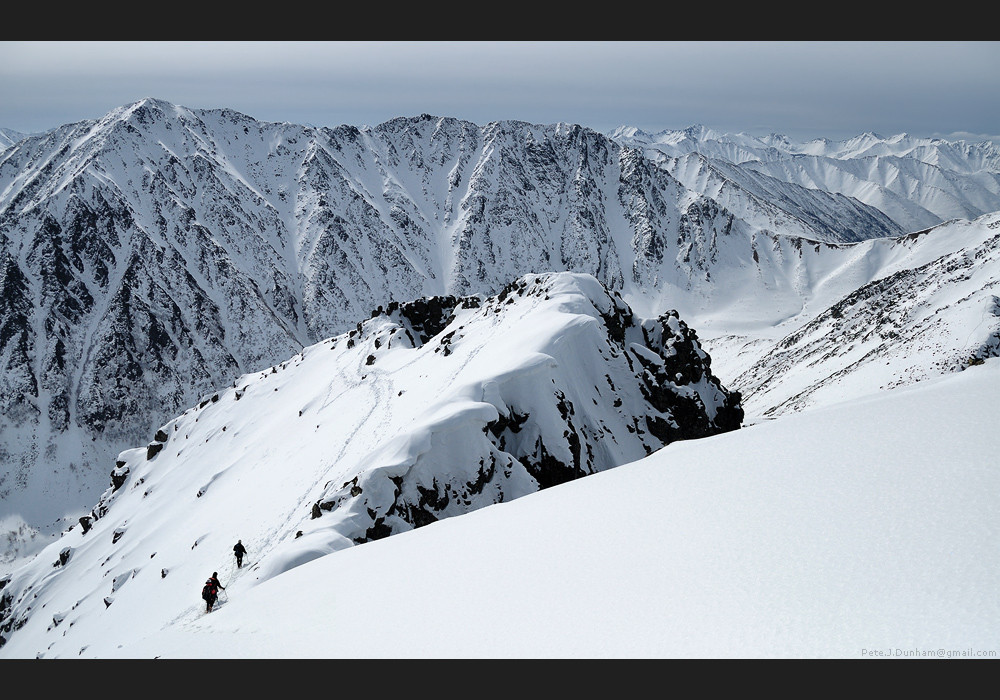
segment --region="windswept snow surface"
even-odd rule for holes
[[[117,658],[388,658],[839,657],[991,657],[1000,652],[1000,564],[997,557],[1000,522],[995,399],[1000,393],[1000,358],[962,372],[701,440],[673,443],[650,457],[528,496],[320,558],[257,585],[253,567],[235,571],[222,533],[253,518],[233,503],[218,506],[218,524],[187,557],[169,551],[172,526],[167,525],[131,546],[162,553],[133,574],[116,570],[114,558],[101,564],[109,590],[119,577],[143,593],[87,614],[53,590],[39,600],[51,622],[20,631],[0,652],[0,657]],[[217,611],[206,615],[198,598],[201,580],[215,569],[228,588]],[[192,501],[174,511],[178,522],[200,505]],[[170,587],[175,577],[190,579],[185,591]],[[164,564],[172,569],[166,580],[158,574]],[[254,558],[256,541],[244,539]]]

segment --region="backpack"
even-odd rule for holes
[[[216,595],[216,591],[214,586],[209,582],[203,588],[202,594],[202,598],[207,601],[210,601],[214,599]]]

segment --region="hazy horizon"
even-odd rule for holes
[[[8,42],[0,43],[0,127],[31,134],[78,121],[98,118],[115,108],[150,96],[194,109],[230,108],[260,120],[328,126],[378,124],[393,118],[428,114],[459,118],[479,124],[508,119],[539,123],[574,122],[604,133],[624,124],[653,132],[701,124],[718,131],[783,134],[801,140],[822,137],[840,139],[871,131],[887,136],[899,134],[1000,143],[995,117],[1000,108],[1000,42],[368,42]]]

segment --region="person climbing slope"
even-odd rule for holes
[[[242,544],[241,540],[239,540],[233,549],[235,554],[236,559],[238,568],[241,568],[242,564],[243,556],[247,553],[245,548]]]
[[[202,592],[202,596],[207,605],[206,612],[211,612],[214,605],[217,599],[219,589],[225,590],[217,578],[218,572],[213,572],[212,576],[207,580]]]

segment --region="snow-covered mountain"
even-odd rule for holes
[[[350,328],[377,306],[440,294],[495,293],[522,274],[567,269],[592,275],[632,303],[654,298],[642,311],[649,318],[713,296],[721,258],[729,266],[747,264],[762,220],[742,220],[710,198],[692,191],[637,151],[580,126],[498,122],[483,126],[424,115],[367,128],[318,129],[292,124],[263,123],[229,110],[193,110],[150,98],[115,110],[99,120],[78,122],[22,139],[0,154],[0,360],[0,451],[0,518],[17,517],[7,530],[56,532],[68,501],[87,509],[102,491],[108,465],[116,455],[211,390],[247,373],[279,363],[306,346]],[[771,231],[786,217],[799,222],[794,231],[822,240],[831,230],[813,225],[841,201],[838,222],[871,236],[893,232],[880,212],[847,199],[820,201],[813,192],[782,214],[769,208]]]
[[[29,135],[12,129],[0,127],[0,151],[5,150]]]
[[[665,152],[666,138],[623,129],[608,137],[579,126],[496,122],[483,126],[429,115],[395,119],[375,127],[331,129],[261,122],[229,110],[197,110],[149,99],[114,110],[102,119],[71,124],[15,142],[0,153],[0,520],[8,560],[37,550],[100,499],[119,451],[144,444],[159,426],[241,376],[273,367],[323,339],[349,331],[376,309],[432,296],[494,295],[524,274],[562,270],[591,275],[648,319],[675,309],[710,349],[723,384],[744,392],[744,407],[752,421],[827,400],[860,367],[837,341],[852,335],[841,323],[808,324],[846,308],[859,328],[878,321],[849,297],[882,276],[925,266],[921,279],[946,278],[958,301],[953,305],[927,281],[915,310],[940,310],[921,327],[925,344],[933,321],[955,329],[932,345],[933,359],[886,335],[882,350],[895,356],[893,385],[944,372],[995,352],[996,316],[988,293],[996,281],[989,214],[971,223],[950,223],[917,236],[893,206],[881,210],[860,193],[836,188],[835,167],[851,169],[864,159],[909,158],[913,177],[933,181],[947,164],[954,182],[967,176],[988,194],[996,163],[986,148],[885,140],[880,152],[868,136],[847,144],[795,144],[781,136],[757,140],[691,128],[688,145]],[[760,164],[823,158],[823,179],[784,178]],[[802,357],[828,356],[834,361],[792,366],[785,338]],[[883,308],[914,289],[887,285]],[[975,329],[954,317],[958,311],[981,318]],[[930,211],[929,200],[914,198],[921,211]],[[967,244],[981,253],[979,259],[964,254]],[[871,188],[893,191],[888,179]]]
[[[10,575],[0,571],[0,656],[182,655],[191,647],[158,645],[216,625],[197,621],[197,588],[242,536],[253,564],[236,573],[232,595],[287,590],[306,568],[325,577],[327,561],[391,541],[443,543],[424,532],[619,471],[671,471],[679,440],[687,462],[720,478],[737,463],[764,474],[760,454],[781,455],[771,490],[832,489],[856,506],[859,474],[828,457],[855,431],[861,452],[882,450],[886,439],[863,433],[872,409],[898,417],[887,479],[896,489],[907,468],[935,450],[963,457],[948,473],[990,492],[977,459],[993,444],[979,436],[992,417],[981,400],[950,415],[942,448],[910,407],[872,394],[968,372],[993,383],[1000,346],[1000,213],[995,152],[988,147],[866,135],[841,143],[717,134],[703,127],[654,135],[623,127],[608,137],[572,124],[472,123],[424,115],[364,128],[262,123],[229,110],[193,110],[152,99],[12,143],[0,152],[0,514]],[[611,523],[644,502],[625,476],[602,487],[627,492],[568,505],[583,519],[606,507]],[[772,580],[783,569],[753,546],[732,559],[740,580]],[[616,537],[650,553],[663,513],[644,513]],[[848,481],[807,486],[796,476],[806,464]],[[912,394],[922,406],[970,385],[955,378],[944,390]],[[718,643],[687,647],[677,641],[636,650],[740,649]],[[996,573],[981,567],[969,579],[977,600]],[[692,494],[718,491],[692,472],[683,479]],[[885,499],[853,510],[858,522],[872,522]],[[965,567],[984,542],[977,534],[955,561]],[[749,550],[771,564],[753,572],[741,563]],[[949,533],[960,519],[949,505],[937,520]],[[682,483],[658,478],[644,488],[669,491]],[[710,629],[729,629],[734,618],[723,614]],[[990,527],[979,503],[967,511]],[[960,424],[972,439],[954,444]]]
[[[1000,209],[1000,149],[990,142],[972,143],[897,135],[888,138],[870,132],[842,141],[818,139],[800,143],[781,135],[722,134],[700,125],[683,130],[667,130],[654,134],[632,127],[619,127],[609,135],[620,143],[641,149],[691,189],[712,196],[737,216],[751,196],[770,202],[783,200],[789,191],[803,188],[815,191],[818,196],[842,195],[879,209],[907,234],[956,218],[973,219]],[[847,235],[850,231],[831,217],[825,223]]]
[[[754,287],[752,275],[729,278],[737,285],[731,306],[720,304],[688,319],[699,331],[716,362],[715,369],[743,394],[745,410],[754,420],[862,396],[873,390],[885,390],[964,369],[970,362],[1000,355],[1000,215],[999,211],[972,221],[956,221],[906,236],[839,245],[776,238],[766,253],[783,262],[769,267],[795,272],[773,282],[774,294]]]
[[[245,375],[161,427],[147,446],[122,452],[100,503],[61,537],[56,567],[42,555],[4,584],[0,606],[0,641],[50,627],[54,619],[39,608],[48,605],[72,633],[59,642],[76,648],[102,624],[104,609],[187,599],[191,588],[240,538],[252,548],[254,580],[261,583],[317,557],[510,500],[639,459],[677,440],[698,438],[738,429],[743,417],[738,394],[727,391],[713,374],[695,333],[674,313],[647,320],[636,318],[619,296],[611,294],[591,276],[555,273],[520,278],[494,297],[432,297],[384,308],[349,332],[316,344],[269,370]],[[185,605],[160,605],[159,626],[175,618]]]

